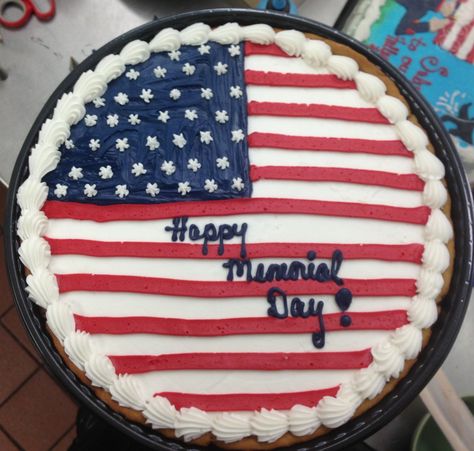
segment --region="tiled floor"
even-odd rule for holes
[[[26,333],[15,309],[8,284],[3,254],[3,224],[6,190],[0,183],[0,381],[0,451],[13,451],[17,450],[34,451],[52,450],[56,451],[67,450],[75,435],[75,419],[77,411],[77,405],[61,388],[44,369],[35,350]]]

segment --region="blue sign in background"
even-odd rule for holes
[[[474,69],[474,65],[460,58],[436,42],[437,31],[414,32],[409,29],[397,29],[402,20],[407,13],[407,8],[393,0],[388,0],[381,9],[379,19],[372,25],[370,36],[365,42],[366,44],[400,70],[428,100],[437,112],[453,138],[468,169],[474,169],[474,104]],[[415,28],[420,22],[427,23],[432,19],[446,19],[441,12],[427,9],[424,15],[414,19]],[[454,22],[456,12],[446,18]],[[413,1],[411,5],[419,3]],[[460,6],[458,1],[456,8]]]

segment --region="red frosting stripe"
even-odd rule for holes
[[[301,214],[374,219],[426,225],[431,209],[425,206],[407,208],[381,205],[297,199],[259,198],[240,198],[238,199],[183,202],[176,202],[161,204],[128,204],[98,205],[75,202],[51,201],[46,202],[43,209],[47,217],[51,219],[61,218],[66,219],[89,220],[99,222],[122,220],[149,220],[168,219],[185,216],[193,217],[242,215],[257,214]]]
[[[371,349],[365,349],[360,351],[338,352],[287,353],[282,352],[270,353],[245,353],[241,352],[225,353],[193,353],[150,355],[109,355],[117,374],[138,374],[153,371],[182,370],[254,370],[265,371],[288,370],[327,370],[334,369],[338,370],[366,368],[372,361]]]
[[[293,117],[314,118],[333,119],[347,121],[352,121],[385,124],[389,124],[389,121],[375,108],[358,108],[341,106],[318,104],[279,103],[277,102],[264,102],[250,101],[247,106],[248,115],[257,115],[278,116]]]
[[[76,239],[56,239],[45,237],[49,244],[53,255],[63,255],[72,254],[102,257],[115,257],[119,256],[149,258],[221,259],[240,258],[241,244],[225,244],[223,255],[218,255],[218,245],[208,244],[208,255],[202,255],[202,244],[174,243],[148,242],[110,242]],[[306,258],[308,251],[312,250],[316,252],[318,258],[330,258],[336,248],[343,253],[345,259],[375,259],[389,261],[404,261],[416,263],[420,263],[424,248],[422,244],[417,243],[402,245],[314,243],[255,243],[246,245],[247,258]]]
[[[468,25],[464,25],[463,27],[458,33],[455,40],[451,45],[449,49],[449,52],[455,55],[459,51],[461,47],[464,43],[471,31],[474,26],[474,22],[471,21]],[[445,70],[447,73],[446,69]],[[448,74],[443,74],[446,75]]]
[[[244,75],[245,81],[247,85],[277,86],[296,87],[328,88],[345,89],[356,89],[355,81],[349,80],[343,80],[332,74],[306,74],[290,73],[268,72],[252,70],[245,70]]]
[[[292,150],[329,151],[339,152],[362,153],[381,155],[393,155],[413,158],[413,154],[407,150],[401,141],[396,141],[343,138],[312,137],[304,136],[293,136],[280,134],[253,132],[248,137],[248,144],[250,148],[268,148]]]
[[[85,274],[56,274],[60,293],[75,291],[126,292],[202,298],[216,298],[239,297],[266,296],[269,289],[276,286],[282,289],[289,295],[312,295],[335,294],[341,287],[331,281],[322,283],[310,280],[260,282],[234,281],[195,281],[175,279],[119,275]],[[415,292],[415,280],[411,279],[350,279],[344,278],[344,287],[349,289],[354,296],[413,296]]]
[[[468,54],[466,58],[466,61],[472,64],[474,63],[474,46],[471,51]]]
[[[249,42],[245,42],[245,51],[244,49],[245,56],[258,55],[268,55],[275,56],[291,58],[289,57],[291,56],[279,48],[276,44],[264,45],[257,44]]]
[[[455,23],[455,21],[450,21],[450,23],[437,32],[435,38],[434,37],[434,42],[439,45],[442,46],[443,42],[446,38],[453,27]],[[440,1],[439,6],[441,6],[444,2],[444,1]]]
[[[309,407],[316,406],[323,397],[328,396],[335,396],[340,388],[338,386],[319,390],[287,393],[247,393],[210,395],[170,392],[163,392],[155,393],[154,396],[159,396],[167,398],[172,405],[177,409],[188,407],[194,407],[206,411],[253,411],[265,408],[283,410],[291,409],[296,404],[304,405]]]
[[[252,181],[257,181],[262,179],[285,180],[314,181],[321,181],[353,183],[367,185],[373,185],[415,191],[423,191],[424,187],[424,182],[415,174],[399,174],[387,172],[370,170],[338,168],[324,167],[268,166],[251,166],[250,176]]]
[[[297,317],[289,317],[285,319],[270,317],[227,318],[223,319],[187,319],[152,317],[90,317],[74,314],[76,330],[96,334],[154,334],[178,336],[194,336],[209,337],[233,335],[288,334],[297,334],[318,332],[318,320],[314,317],[305,318]],[[352,322],[349,328],[340,325],[341,313],[333,313],[324,315],[325,332],[346,330],[393,330],[408,323],[405,309],[375,312],[349,312]]]

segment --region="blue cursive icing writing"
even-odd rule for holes
[[[212,223],[205,224],[202,230],[197,225],[193,224],[188,225],[188,217],[180,217],[172,219],[172,226],[166,226],[165,231],[172,233],[171,240],[184,242],[188,238],[192,241],[202,241],[202,255],[208,255],[208,242],[218,242],[218,255],[224,255],[224,243],[237,237],[241,239],[241,247],[240,254],[241,258],[246,258],[246,252],[245,241],[247,229],[247,223],[237,224],[222,224],[217,226]]]
[[[339,320],[339,327],[346,328],[352,326],[352,317],[347,313],[352,303],[352,292],[344,285],[344,281],[339,275],[344,258],[342,252],[336,249],[332,252],[330,262],[324,262],[316,263],[317,253],[313,250],[309,250],[306,254],[306,260],[296,260],[286,263],[261,263],[253,264],[251,259],[247,258],[246,243],[247,223],[237,224],[225,224],[217,225],[209,223],[200,226],[189,222],[189,217],[179,217],[172,219],[171,225],[165,226],[164,230],[171,233],[171,240],[175,242],[180,241],[202,242],[202,255],[208,255],[209,249],[209,243],[217,243],[217,255],[225,255],[225,245],[236,238],[240,238],[240,258],[230,258],[221,265],[227,270],[227,281],[233,281],[237,278],[242,278],[248,283],[269,283],[281,281],[313,281],[317,283],[333,283],[338,287],[334,300],[341,313]],[[325,321],[323,313],[324,301],[311,298],[303,300],[299,297],[288,298],[287,293],[281,288],[273,285],[267,292],[266,298],[269,305],[267,312],[269,316],[279,319],[284,320],[290,317],[308,320],[311,324],[311,318],[315,318],[314,332],[310,335],[314,346],[319,349],[325,347],[326,332]],[[331,331],[334,326],[331,321]]]
[[[310,298],[307,305],[299,297],[294,297],[291,302],[289,307],[286,293],[281,289],[277,287],[271,287],[267,293],[267,300],[270,305],[267,311],[268,315],[280,319],[285,319],[289,316],[294,317],[308,318],[312,316],[316,317],[317,326],[315,332],[312,333],[312,342],[315,347],[319,349],[324,347],[325,343],[325,329],[323,313],[324,303],[323,301],[316,302],[314,298]],[[280,298],[280,307],[278,301]]]
[[[346,312],[351,305],[352,301],[352,293],[349,289],[345,288],[341,288],[335,295],[335,301],[337,305],[342,312]],[[340,325],[344,327],[348,327],[352,324],[352,320],[349,315],[343,314],[340,319]]]
[[[230,259],[222,265],[227,269],[227,281],[233,281],[235,276],[239,277],[243,277],[249,282],[253,281],[262,283],[267,282],[285,280],[313,280],[319,282],[333,281],[338,285],[343,285],[342,279],[338,276],[343,260],[343,253],[339,250],[335,250],[332,255],[330,267],[324,262],[317,265],[312,261],[316,259],[316,252],[310,250],[307,254],[307,258],[310,263],[299,261],[293,261],[289,264],[285,263],[272,263],[266,266],[264,263],[258,263],[254,269],[251,260]]]

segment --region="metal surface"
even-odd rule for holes
[[[141,0],[106,0],[99,2],[95,0],[82,0],[78,2],[68,2],[59,0],[57,17],[51,23],[40,23],[33,19],[25,29],[18,31],[2,30],[5,43],[0,45],[0,64],[9,74],[8,80],[0,83],[0,135],[2,139],[0,149],[0,177],[8,181],[22,143],[31,125],[49,96],[69,71],[70,57],[82,61],[95,48],[133,27],[151,20],[153,15],[162,16],[200,7],[219,6],[241,6],[241,1],[208,1],[194,2],[176,0],[172,2],[156,2]],[[474,384],[470,375],[474,369],[474,307],[471,305],[458,340],[444,365],[444,369],[460,395],[473,394]],[[367,441],[379,451],[408,449],[409,434],[423,414],[424,410],[419,401],[415,400],[404,412]],[[319,4],[318,14],[330,23],[335,17],[334,12],[341,8],[344,2],[329,2],[307,1],[301,11],[302,14],[313,14],[315,4]]]

